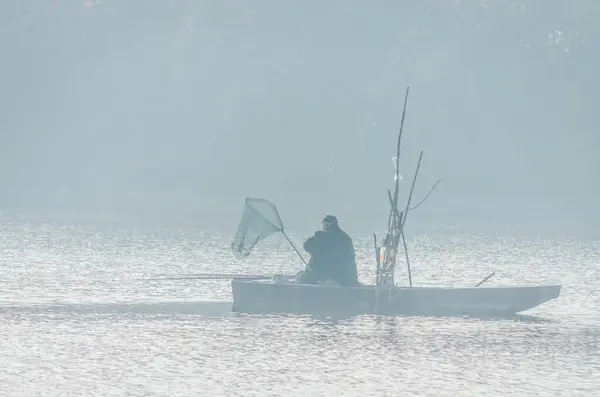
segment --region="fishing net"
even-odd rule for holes
[[[246,198],[244,209],[241,220],[231,245],[233,254],[235,258],[240,259],[248,257],[258,242],[277,232],[283,231],[283,225],[275,205],[268,200],[257,198]]]

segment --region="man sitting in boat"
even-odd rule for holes
[[[303,247],[311,256],[308,264],[310,268],[305,271],[300,273],[297,282],[304,284],[317,284],[331,281],[344,286],[354,285],[358,284],[354,245],[351,237],[340,228],[336,217],[332,215],[327,215],[320,222],[322,230],[316,231],[314,235],[306,240]]]

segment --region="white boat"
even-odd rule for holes
[[[333,285],[313,285],[297,284],[290,280],[283,280],[274,276],[273,280],[232,280],[234,311],[250,313],[344,314],[378,314],[394,316],[416,315],[423,316],[453,316],[498,317],[510,316],[536,307],[550,300],[558,298],[561,290],[561,285],[494,287],[400,287],[384,288],[368,285],[353,287],[345,287]]]

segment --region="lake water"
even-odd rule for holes
[[[463,318],[389,318],[370,316],[336,319],[301,316],[256,316],[232,314],[229,281],[220,280],[147,281],[143,278],[201,273],[291,273],[301,270],[301,263],[281,238],[271,237],[245,262],[234,261],[228,249],[231,236],[191,228],[165,230],[25,221],[3,221],[0,225],[0,396],[489,396],[591,396],[600,393],[600,241],[469,235],[459,231],[416,235],[409,240],[414,285],[473,285],[493,271],[497,272],[488,285],[559,283],[564,287],[560,297],[515,319],[487,321]],[[360,261],[360,277],[362,282],[373,282],[373,250],[370,236],[354,236]],[[398,276],[399,283],[405,283],[405,272],[402,264]],[[305,236],[291,234],[298,245]]]

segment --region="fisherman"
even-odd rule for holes
[[[336,217],[332,215],[327,215],[320,221],[321,231],[316,231],[314,235],[306,240],[303,247],[311,256],[308,263],[309,267],[306,271],[300,272],[297,278],[298,283],[305,284],[313,284],[324,283],[329,280],[343,286],[358,285],[354,246],[351,237],[340,228]]]

